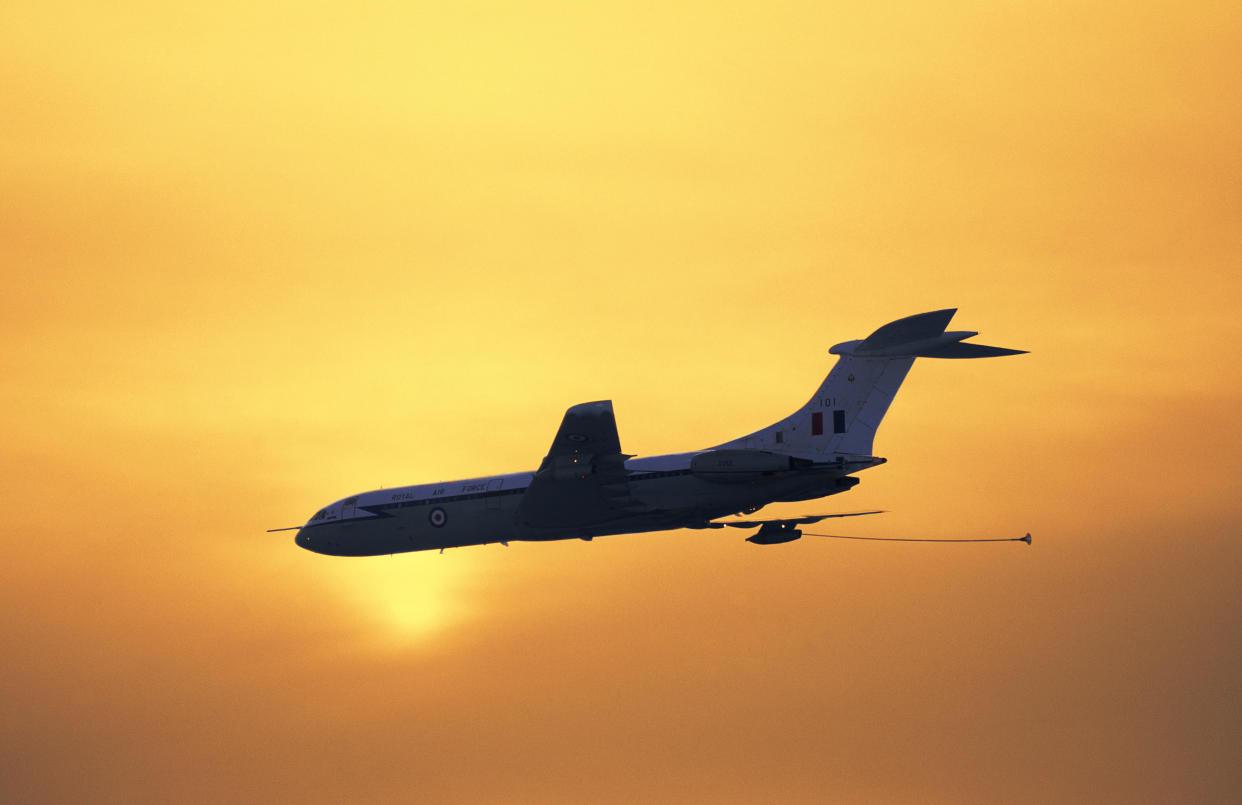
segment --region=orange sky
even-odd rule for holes
[[[820,801],[884,803],[1235,802],[1242,791],[1238,519],[1242,221],[1241,11],[1236,3],[1028,4],[675,4],[437,4],[125,3],[94,7],[18,0],[0,8],[0,257],[9,280],[0,298],[5,542],[0,798],[3,802]],[[624,449],[643,456],[716,444],[774,421],[805,401],[832,362],[826,348],[902,315],[958,306],[957,326],[1032,355],[995,361],[918,363],[880,431],[875,450],[890,460],[842,499],[768,508],[778,514],[878,507],[891,512],[840,530],[872,536],[1016,536],[1030,529],[1035,545],[931,546],[810,540],[760,549],[733,533],[689,531],[352,560],[311,555],[266,528],[297,525],[325,502],[365,489],[536,468],[569,404],[613,398]]]

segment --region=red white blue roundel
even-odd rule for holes
[[[447,521],[447,516],[443,508],[436,507],[429,514],[429,520],[432,526],[439,528],[444,526]]]

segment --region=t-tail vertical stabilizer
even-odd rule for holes
[[[903,381],[916,358],[977,358],[1021,354],[1025,351],[967,343],[963,341],[978,334],[971,331],[945,331],[956,310],[952,308],[910,316],[882,326],[865,339],[845,342],[832,347],[829,352],[841,356],[811,400],[794,414],[768,427],[722,445],[718,448],[743,448],[826,457],[838,455],[871,456],[876,431]]]

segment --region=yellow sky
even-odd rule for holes
[[[71,4],[17,2],[0,8],[0,387],[6,508],[0,790],[4,802],[451,801],[1235,802],[1242,788],[1234,757],[1242,732],[1237,481],[1242,217],[1241,13],[1236,3],[1028,4],[454,4]],[[927,546],[809,540],[762,549],[722,532],[679,532],[345,561],[310,554],[265,528],[296,525],[326,502],[363,489],[536,468],[569,404],[613,398],[625,450],[647,456],[717,444],[775,420],[804,402],[832,363],[826,348],[898,317],[951,305],[982,342],[1032,350],[1010,360],[918,363],[880,431],[875,450],[890,460],[843,498],[766,510],[890,509],[845,531],[870,536],[1015,536],[1030,529],[1036,545]]]

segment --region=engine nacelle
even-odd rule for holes
[[[749,449],[724,449],[701,453],[691,458],[690,469],[694,477],[717,483],[739,483],[753,481],[774,473],[812,466],[812,461],[766,451]]]
[[[803,491],[789,494],[775,499],[780,502],[791,502],[816,499],[846,491],[859,483],[859,479],[851,476],[833,477],[829,476],[808,485]]]

